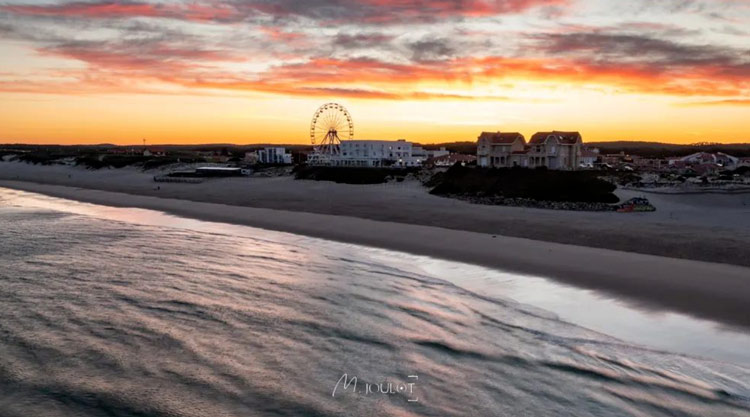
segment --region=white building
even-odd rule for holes
[[[286,151],[286,148],[282,147],[267,147],[257,151],[257,163],[266,164],[277,164],[275,165],[284,164],[288,165],[292,164],[292,155]],[[246,155],[246,159],[248,159],[247,154]]]
[[[423,162],[427,160],[441,157],[449,155],[451,153],[444,147],[442,147],[438,150],[428,150],[418,145],[412,145],[412,157],[418,159]]]
[[[419,154],[415,156],[413,152],[416,148],[420,151],[421,147],[415,147],[412,143],[401,139],[396,141],[374,140],[345,140],[341,142],[339,155],[335,156],[331,158],[331,165],[336,166],[371,167],[411,167],[420,166],[427,158]]]
[[[579,166],[582,168],[593,168],[599,159],[599,149],[595,148],[590,149],[586,148],[582,148],[580,153]]]

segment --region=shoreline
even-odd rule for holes
[[[747,251],[750,244],[750,194],[726,195],[649,195],[649,200],[657,208],[656,212],[642,213],[590,212],[476,204],[456,199],[433,195],[419,181],[370,185],[352,185],[321,181],[295,180],[292,176],[213,179],[198,184],[154,183],[153,173],[129,168],[93,170],[67,166],[44,166],[4,161],[0,166],[0,180],[12,180],[200,202],[331,215],[348,216],[371,220],[428,226],[606,249],[670,257],[740,265],[750,267]],[[621,202],[644,194],[639,192],[620,189],[615,191]]]
[[[219,204],[27,182],[0,180],[0,187],[108,206],[144,208],[195,219],[236,224],[410,253],[483,266],[524,275],[541,276],[565,284],[603,291],[648,308],[657,310],[670,309],[696,317],[750,329],[747,307],[750,302],[750,268],[734,265],[682,259],[481,233],[421,225],[390,222],[346,216]]]
[[[710,188],[694,190],[682,189],[673,189],[675,190],[655,188],[654,189],[644,188],[622,187],[624,190],[659,195],[710,195],[714,194],[721,195],[727,195],[750,194],[750,187],[731,189]]]

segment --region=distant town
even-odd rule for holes
[[[460,142],[430,145],[423,145],[405,140],[342,140],[336,153],[327,159],[325,166],[399,169],[408,168],[446,168],[457,164],[487,168],[515,168],[561,170],[595,170],[638,174],[632,181],[642,187],[673,186],[680,185],[693,186],[750,185],[750,145],[729,145],[715,144],[677,145],[640,142],[613,142],[586,144],[580,132],[535,132],[528,141],[523,134],[516,132],[481,132],[475,142]],[[299,145],[277,146],[200,145],[132,146],[99,145],[95,146],[9,145],[0,145],[0,159],[43,164],[82,165],[91,168],[118,168],[138,165],[146,169],[183,165],[204,164],[204,174],[218,168],[232,168],[218,171],[214,175],[246,175],[272,167],[307,165],[315,152],[315,147]]]

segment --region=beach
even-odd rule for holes
[[[45,167],[13,163],[0,163],[0,186],[97,204],[121,207],[140,207],[208,221],[234,223],[476,264],[528,275],[547,277],[573,285],[602,290],[647,307],[664,308],[733,325],[750,327],[746,310],[750,297],[750,261],[746,255],[750,236],[745,195],[709,196],[652,196],[658,212],[638,214],[570,212],[476,205],[430,195],[418,182],[361,186],[294,180],[289,177],[221,179],[197,184],[155,184],[151,174],[128,169],[92,171],[64,166]]]

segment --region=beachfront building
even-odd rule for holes
[[[279,165],[281,164],[288,165],[292,164],[292,154],[287,152],[286,148],[282,147],[267,147],[257,151],[258,157],[258,162],[262,164],[270,164]]]
[[[280,165],[291,165],[293,161],[291,153],[287,152],[286,148],[282,147],[267,147],[259,150],[245,153],[244,161],[251,165],[259,164]]]
[[[500,132],[482,132],[478,139],[477,146],[477,156],[478,166],[483,167],[501,168],[506,167],[526,167],[530,168],[543,167],[559,170],[574,170],[580,167],[583,146],[581,134],[577,132],[568,132],[553,131],[535,133],[527,145],[523,135],[517,132],[506,133]]]
[[[380,140],[345,140],[341,141],[339,154],[330,158],[330,164],[334,166],[369,167],[412,167],[421,166],[424,161],[423,157],[419,156],[415,157],[413,153],[414,147],[412,143],[402,139],[394,141]]]
[[[599,149],[595,148],[590,149],[586,148],[581,150],[580,161],[579,166],[582,168],[593,168],[599,161],[600,156]]]
[[[524,136],[517,132],[505,133],[499,132],[482,132],[478,139],[477,148],[477,164],[481,167],[488,167],[497,168],[501,167],[524,166],[523,163],[519,164],[521,155],[526,151],[526,142]]]
[[[529,142],[529,151],[528,153],[529,167],[539,167],[543,166],[555,170],[573,170],[579,168],[581,153],[583,147],[581,134],[577,132],[567,132],[553,131],[551,132],[539,132],[534,134]]]
[[[414,144],[412,147],[412,157],[421,161],[427,161],[428,159],[432,159],[445,156],[450,155],[450,151],[449,151],[444,147],[440,147],[439,149],[433,150],[424,149],[422,146]]]

